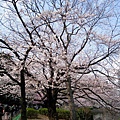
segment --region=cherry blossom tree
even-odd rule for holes
[[[12,89],[14,87],[14,89],[12,90],[10,90],[10,92],[14,91],[12,92],[16,94],[16,93],[20,93],[19,94],[21,93],[21,104],[22,109],[21,114],[22,116],[20,117],[24,119],[22,120],[26,119],[26,108],[25,93],[25,76],[30,76],[30,75],[25,67],[24,63],[27,60],[25,60],[28,54],[27,52],[23,55],[24,57],[24,60],[23,59],[23,58],[18,58],[20,57],[18,53],[18,51],[14,50],[14,47],[12,47],[12,43],[10,44],[6,41],[1,39],[0,41],[1,43],[1,48],[6,49],[5,51],[5,53],[7,49],[8,52],[7,53],[11,55],[9,56],[14,55],[12,61],[13,61],[10,65],[10,61],[8,59],[7,61],[3,60],[1,62],[3,61],[3,64],[1,64],[1,68],[0,69],[1,69],[0,73],[4,75],[5,76],[1,79],[3,80],[3,78],[5,83],[6,80],[5,79],[9,80],[7,82],[7,83],[11,80],[14,82],[11,84],[15,84],[15,87],[13,85]],[[25,61],[24,62],[20,62],[23,61]],[[16,87],[17,84],[18,87]],[[19,89],[20,87],[21,89],[21,90]]]
[[[77,84],[81,79],[84,75],[92,73],[96,76],[100,74],[106,76],[110,80],[111,73],[110,72],[111,61],[114,62],[114,56],[111,56],[116,53],[119,48],[119,33],[117,28],[119,25],[119,13],[117,13],[117,7],[113,6],[113,4],[117,5],[117,1],[88,1],[52,1],[50,2],[46,1],[39,3],[39,1],[35,2],[36,7],[30,6],[26,3],[26,7],[37,15],[36,19],[33,20],[33,25],[37,25],[34,23],[39,23],[39,25],[35,27],[35,34],[37,34],[41,40],[38,44],[38,47],[41,48],[41,43],[44,48],[43,52],[47,58],[43,59],[42,63],[44,62],[49,65],[50,74],[45,75],[46,79],[49,76],[50,79],[48,79],[51,84],[49,85],[54,85],[54,81],[56,77],[55,73],[61,69],[62,69],[64,78],[63,81],[65,81],[66,86],[67,90],[68,102],[70,107],[71,115],[72,120],[76,119],[75,114],[75,109],[73,91],[73,86]],[[55,55],[55,60],[53,59]],[[53,73],[54,70],[54,75]]]
[[[20,89],[21,95],[21,118],[22,120],[26,120],[26,100],[25,95],[26,97],[25,86],[25,76],[32,77],[28,71],[26,66],[27,66],[28,63],[27,62],[28,55],[32,48],[31,46],[34,46],[34,41],[33,43],[32,36],[30,34],[29,30],[27,29],[25,24],[23,20],[18,11],[17,4],[16,6],[16,1],[9,1],[5,3],[8,4],[8,10],[10,13],[10,14],[6,14],[4,20],[5,18],[8,22],[9,26],[5,28],[8,28],[8,32],[10,29],[10,32],[5,35],[5,34],[1,37],[0,42],[0,46],[3,52],[4,51],[6,52],[4,53],[11,55],[9,56],[13,56],[14,66],[12,66],[12,71],[10,72],[9,73],[8,68],[6,68],[6,64],[4,64],[5,67],[1,67],[2,71],[1,72],[9,77],[9,79],[10,79],[18,85],[20,86],[21,90]],[[16,14],[17,14],[19,19],[19,23],[14,24],[14,19],[17,18],[14,16],[15,18],[10,18],[12,17],[8,16],[13,13],[12,9],[16,10]],[[25,37],[20,35],[23,35],[20,33],[24,32],[24,29],[26,33],[29,37],[29,41],[28,39],[27,41],[28,37],[24,38]],[[20,29],[21,28],[17,28],[19,24],[20,23],[21,23],[19,27],[22,25],[23,28],[21,32]],[[12,3],[13,6],[9,6],[9,2]],[[5,6],[2,7],[5,8]],[[6,24],[4,24],[5,27]],[[19,35],[19,39],[18,37]],[[7,10],[7,7],[6,8]],[[7,38],[8,37],[10,38]]]
[[[50,120],[57,119],[56,108],[56,103],[60,92],[67,96],[70,111],[71,115],[71,120],[76,120],[75,104],[75,100],[80,101],[77,97],[83,96],[85,99],[89,98],[88,100],[92,99],[98,101],[99,103],[104,102],[104,104],[110,105],[102,98],[105,97],[95,94],[96,89],[92,89],[89,85],[95,81],[97,77],[101,75],[105,77],[104,81],[108,80],[113,83],[114,78],[112,72],[109,70],[113,67],[112,64],[115,60],[116,56],[115,55],[119,49],[119,13],[118,9],[119,1],[107,0],[65,0],[34,0],[28,1],[10,0],[3,3],[6,5],[1,5],[2,9],[4,9],[4,13],[1,19],[1,24],[6,28],[7,33],[2,32],[0,41],[1,45],[0,47],[5,50],[9,54],[14,56],[14,60],[16,64],[15,70],[18,69],[19,79],[18,78],[21,87],[22,105],[22,120],[26,120],[25,113],[26,115],[25,107],[25,81],[35,81],[31,84],[38,82],[38,86],[35,86],[35,90],[40,91],[43,98],[44,93],[40,87],[44,88],[47,94],[48,105],[48,109],[50,113],[49,118]],[[82,82],[83,81],[85,82],[85,86],[88,85],[87,87],[81,88]],[[92,80],[88,77],[94,76]],[[11,76],[9,76],[11,79],[16,80]],[[102,86],[105,82],[100,82]],[[77,95],[79,91],[82,95]],[[91,93],[92,96],[96,96],[96,98],[90,96]],[[26,82],[28,85],[29,87],[29,82]],[[89,81],[85,81],[86,78]],[[95,87],[93,84],[93,88]],[[102,87],[98,88],[102,89]]]
[[[0,101],[2,101],[4,103],[8,102],[8,104],[10,104],[9,101],[13,101],[11,100],[13,99],[15,103],[15,100],[20,98],[19,86],[18,85],[15,81],[12,82],[9,77],[5,76],[5,74],[3,73],[9,74],[7,73],[11,74],[12,73],[12,69],[15,64],[14,63],[12,60],[12,56],[8,55],[10,54],[0,53],[0,87],[1,85],[0,90],[0,94],[1,98]],[[17,87],[15,86],[17,85]],[[13,105],[13,102],[12,103]]]

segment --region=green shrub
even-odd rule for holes
[[[91,110],[91,108],[87,107],[82,107],[83,108],[79,108],[77,111],[77,117],[81,119],[79,120],[93,120],[93,116]]]
[[[63,109],[59,108],[56,109],[56,110],[58,114],[58,118],[60,119],[64,119],[68,120],[70,117],[70,111],[68,110]]]
[[[48,109],[46,108],[40,108],[39,110],[39,114],[46,115],[48,115]]]
[[[27,108],[27,118],[37,118],[38,116],[38,110],[36,110],[33,108]]]
[[[70,115],[70,112],[68,110],[57,108],[56,110],[58,114],[58,118],[61,119],[67,119],[65,120],[69,119]],[[46,115],[48,115],[48,109],[46,108],[40,108],[39,110],[39,114]]]
[[[91,108],[87,107],[85,107],[77,109],[76,114],[77,112],[77,117],[81,120],[93,120],[92,115]],[[67,110],[61,108],[57,108],[56,110],[58,114],[58,118],[61,119],[69,120],[70,116],[70,112],[71,111]],[[39,110],[39,114],[46,115],[48,115],[48,109],[46,108],[40,108]]]

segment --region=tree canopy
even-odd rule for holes
[[[19,87],[18,92],[24,94],[21,94],[24,105],[25,105],[26,96],[33,100],[39,95],[39,100],[47,99],[49,104],[48,103],[48,108],[53,107],[55,113],[56,104],[59,103],[68,102],[71,113],[71,120],[75,120],[75,104],[79,105],[96,105],[119,109],[115,104],[119,97],[116,92],[119,87],[117,81],[119,80],[116,72],[119,67],[119,61],[116,60],[119,58],[120,34],[119,35],[120,18],[119,20],[120,14],[118,10],[119,6],[119,0],[105,0],[60,0],[10,0],[6,1],[0,1],[1,3],[0,8],[2,12],[0,22],[2,26],[0,37],[0,45],[1,53],[3,52],[7,55],[12,56],[12,62],[5,62],[6,60],[1,61],[3,65],[0,69],[1,79],[2,80],[6,74],[5,79],[10,80],[19,86]],[[7,60],[11,59],[8,56]],[[116,64],[118,68],[115,67]],[[14,89],[18,88],[17,86]]]

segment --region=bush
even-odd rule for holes
[[[27,108],[27,118],[37,118],[38,116],[38,112],[39,114],[38,110],[35,110],[34,108]]]
[[[67,119],[65,120],[69,119],[70,115],[70,112],[67,110],[62,109],[58,108],[56,110],[58,114],[58,118],[61,119]],[[39,114],[46,115],[48,115],[48,109],[46,108],[40,108],[39,110]]]
[[[87,107],[85,107],[77,109],[76,114],[77,112],[77,117],[81,120],[93,120],[92,111],[91,113],[91,108]],[[70,112],[71,111],[67,110],[61,108],[57,108],[56,110],[58,114],[58,118],[61,119],[69,120],[70,116]],[[48,115],[48,109],[46,108],[40,108],[39,110],[39,114],[46,115]]]
[[[40,108],[39,110],[39,114],[46,115],[48,115],[48,109],[46,108]]]
[[[91,110],[91,108],[87,107],[82,107],[84,108],[79,108],[77,111],[77,117],[81,119],[79,120],[93,120],[93,116]]]
[[[56,110],[58,114],[58,118],[60,119],[64,119],[68,120],[70,117],[70,111],[68,110],[63,109],[59,108],[60,109],[57,108]]]

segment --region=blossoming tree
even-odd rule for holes
[[[5,12],[1,18],[1,22],[4,27],[7,28],[7,33],[2,32],[0,41],[1,49],[10,54],[14,55],[14,60],[19,71],[19,77],[21,89],[22,103],[22,120],[26,120],[25,101],[25,81],[30,81],[34,80],[38,82],[38,86],[34,87],[39,91],[42,91],[42,89],[37,87],[41,86],[44,88],[47,94],[46,95],[48,102],[49,118],[50,120],[57,119],[56,107],[56,103],[60,93],[64,89],[63,94],[67,96],[70,111],[71,115],[71,120],[76,120],[75,105],[75,100],[79,101],[79,99],[74,99],[81,96],[77,93],[82,91],[85,95],[85,98],[90,98],[94,100],[102,100],[105,104],[109,105],[102,97],[95,94],[94,89],[89,88],[88,86],[83,88],[79,85],[84,81],[86,85],[91,83],[85,81],[85,78],[94,83],[90,78],[88,78],[94,75],[93,80],[101,75],[105,77],[109,81],[113,80],[113,73],[109,70],[113,68],[112,63],[117,61],[115,61],[115,55],[119,49],[119,13],[117,5],[119,5],[119,1],[107,0],[66,0],[30,0],[32,1],[7,0],[5,5],[0,5]],[[96,96],[96,99],[90,97],[90,94]],[[42,92],[40,96],[45,96]],[[14,80],[11,76],[10,78]],[[85,77],[88,75],[89,77]]]

